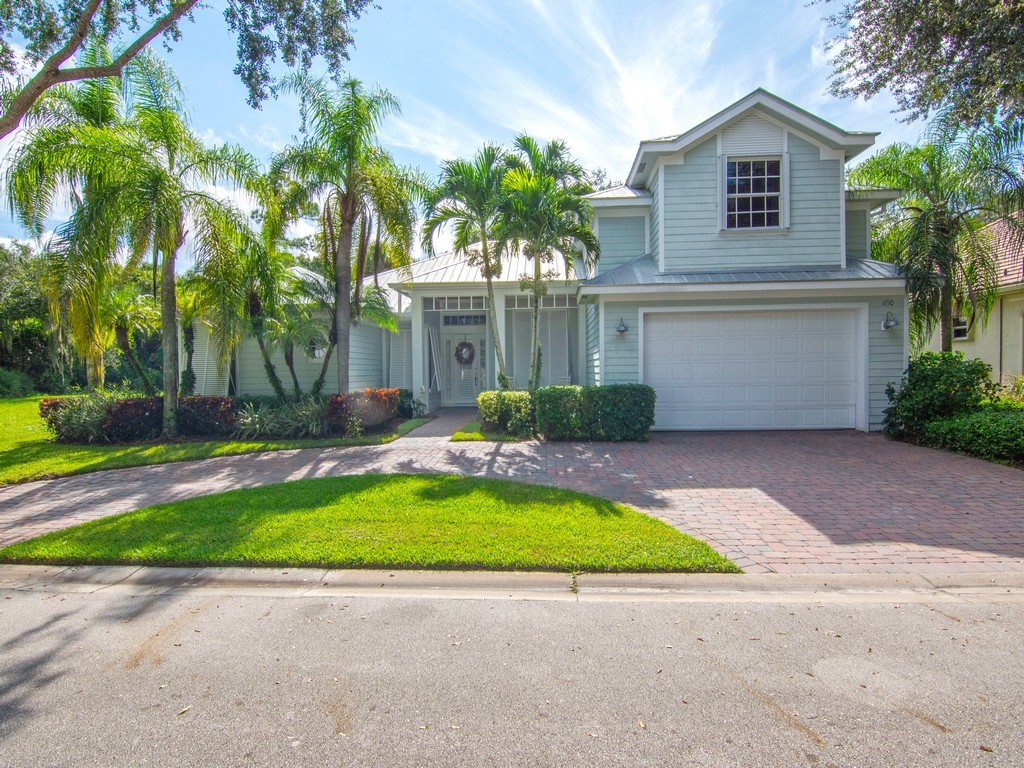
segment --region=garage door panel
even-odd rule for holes
[[[766,310],[747,312],[650,313],[644,317],[644,380],[658,391],[655,427],[665,429],[723,429],[850,428],[856,425],[856,313],[847,310],[781,311]]]

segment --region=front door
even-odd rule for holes
[[[442,347],[448,375],[444,401],[444,405],[457,406],[471,406],[476,404],[476,398],[486,385],[486,334],[484,325],[447,327],[443,330]]]

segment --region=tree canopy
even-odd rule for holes
[[[209,10],[197,0],[0,0],[0,75],[18,75],[18,44],[23,42],[25,57],[36,72],[24,82],[8,83],[0,90],[0,138],[12,132],[50,86],[97,77],[120,76],[129,62],[154,39],[162,38],[166,45],[181,38],[181,20],[197,21],[197,14]],[[288,66],[308,70],[316,57],[322,57],[330,71],[339,72],[353,42],[350,25],[359,18],[371,0],[227,0],[224,19],[237,40],[237,64],[234,70],[248,89],[248,102],[255,108],[266,99],[274,81],[270,69],[278,57]],[[76,63],[89,39],[98,37],[118,50],[111,61],[100,66]]]
[[[885,90],[891,91],[907,122],[923,117],[943,106],[948,106],[957,120],[972,126],[993,118],[998,112],[1009,117],[1024,116],[1024,4],[1019,0],[853,0],[828,19],[841,30],[829,43],[834,69],[830,90],[834,95],[870,98]]]

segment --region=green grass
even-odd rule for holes
[[[220,565],[512,570],[738,572],[736,566],[704,544],[647,515],[603,499],[564,490],[505,481],[441,475],[370,475],[304,480],[195,498],[90,522],[0,549],[0,561],[20,563],[206,566]]]
[[[428,420],[423,418],[402,423],[395,433],[350,439],[236,441],[232,440],[186,440],[164,443],[151,443],[128,445],[66,445],[55,443],[38,414],[39,396],[14,399],[0,399],[0,485],[113,469],[247,453],[303,448],[380,444],[389,442]]]
[[[531,439],[512,435],[487,431],[483,429],[480,420],[472,420],[465,425],[459,430],[455,432],[451,438],[451,442],[493,441],[494,442],[521,442]]]

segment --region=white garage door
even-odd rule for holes
[[[855,428],[857,419],[856,313],[851,310],[824,310],[820,311],[694,312],[645,314],[644,321],[643,381],[657,390],[655,429],[770,429]]]

